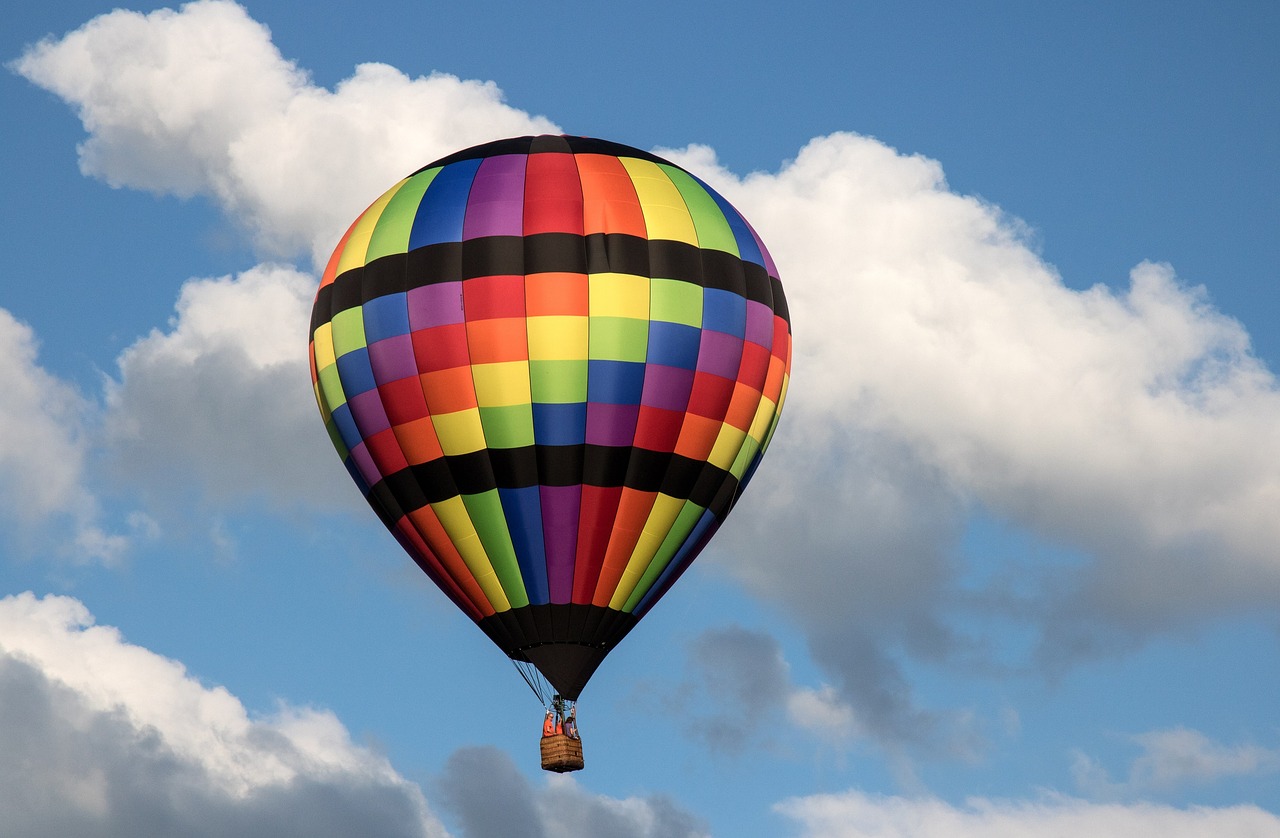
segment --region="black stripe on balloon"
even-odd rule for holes
[[[701,249],[687,243],[664,240],[651,240],[623,234],[594,234],[587,236],[562,233],[546,233],[529,236],[493,236],[455,242],[427,245],[405,253],[387,255],[365,265],[344,271],[332,284],[321,289],[313,312],[312,331],[328,319],[322,314],[326,309],[335,314],[383,295],[406,291],[420,286],[486,276],[523,275],[548,272],[600,274],[609,272],[681,280],[705,287],[728,290],[765,305],[790,322],[781,283],[759,266],[722,251]]]
[[[507,449],[486,449],[462,455],[450,455],[387,474],[372,487],[369,495],[381,505],[394,523],[401,515],[460,494],[473,495],[497,489],[515,489],[536,486],[572,486],[581,484],[608,488],[624,487],[646,492],[660,492],[673,497],[687,499],[718,514],[727,510],[737,492],[738,481],[731,473],[712,464],[676,454],[633,447],[614,447],[585,444],[565,446],[538,445]]]
[[[622,144],[593,138],[557,135],[532,135],[494,141],[458,151],[422,167],[421,171],[462,161],[499,155],[516,154],[559,153],[591,153],[619,157],[628,157],[673,165],[657,155]]]

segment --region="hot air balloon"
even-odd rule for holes
[[[775,430],[789,381],[791,344],[789,316],[777,269],[756,232],[727,201],[697,177],[656,155],[608,141],[570,136],[528,136],[481,144],[430,163],[393,186],[352,223],[327,264],[313,308],[309,352],[316,397],[333,445],[373,510],[421,569],[514,663],[561,723],[601,662],[681,575],[720,526],[753,474]],[[576,756],[543,765],[560,771],[581,767],[580,745]]]

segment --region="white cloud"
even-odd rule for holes
[[[1082,753],[1075,753],[1072,771],[1080,790],[1099,797],[1119,797],[1168,792],[1187,786],[1209,784],[1225,778],[1267,774],[1280,771],[1280,749],[1268,748],[1251,743],[1232,746],[1217,742],[1198,731],[1179,727],[1131,735],[1127,738],[1139,746],[1141,752],[1131,763],[1124,781],[1113,781],[1108,771],[1096,760]]]
[[[118,360],[120,380],[107,383],[106,441],[115,470],[153,493],[154,503],[198,484],[208,496],[221,500],[258,496],[290,504],[307,500],[319,504],[358,503],[358,497],[325,435],[312,392],[305,354],[307,324],[314,291],[314,279],[288,267],[261,265],[234,277],[194,280],[184,284],[168,331],[155,330],[124,351]]]
[[[67,597],[37,598],[29,593],[0,599],[0,738],[6,758],[0,762],[0,807],[10,831],[34,838],[59,835],[104,836],[147,834],[206,836],[441,836],[445,834],[417,788],[400,777],[383,758],[353,744],[341,723],[329,713],[285,706],[269,718],[253,718],[226,689],[202,685],[178,663],[124,641],[117,630],[96,625],[84,605]]]
[[[1059,838],[1063,836],[1090,836],[1094,838],[1129,838],[1134,835],[1158,835],[1164,838],[1201,838],[1208,835],[1229,835],[1239,838],[1273,838],[1280,835],[1280,817],[1250,805],[1221,808],[1179,808],[1143,803],[1124,805],[1091,803],[1067,798],[1053,798],[1036,802],[1003,801],[975,798],[958,807],[934,798],[877,797],[853,791],[787,799],[774,808],[800,825],[802,838]]]
[[[506,106],[496,85],[439,74],[413,80],[387,65],[365,64],[333,91],[313,86],[305,73],[278,53],[267,28],[229,0],[196,0],[177,11],[162,9],[147,15],[120,9],[96,18],[66,36],[41,42],[12,64],[20,74],[76,106],[89,137],[80,149],[82,171],[109,183],[182,196],[203,195],[213,199],[272,255],[289,256],[307,248],[321,266],[346,226],[381,192],[420,166],[455,149],[502,136],[554,130],[553,123]]]
[[[37,344],[31,328],[0,308],[0,390],[5,395],[0,401],[0,510],[35,543],[43,542],[42,531],[62,532],[69,521],[70,543],[65,546],[74,561],[116,562],[126,548],[126,539],[99,528],[97,504],[86,486],[86,461],[90,445],[88,424],[92,407],[71,386],[44,370],[37,361]]]
[[[1006,520],[1094,557],[1084,574],[1046,594],[1047,636],[1062,651],[1080,647],[1088,623],[1142,632],[1174,622],[1280,601],[1280,564],[1273,553],[1280,533],[1280,394],[1274,377],[1252,353],[1244,328],[1212,307],[1202,289],[1182,287],[1168,266],[1144,263],[1133,270],[1127,290],[1072,290],[1027,246],[1021,225],[977,200],[949,192],[937,162],[900,154],[869,138],[844,134],[815,139],[778,173],[738,178],[717,168],[705,148],[688,154],[754,222],[781,266],[795,325],[795,371],[785,414],[772,453],[733,527],[737,571],[762,595],[781,597],[812,626],[868,622],[851,614],[866,610],[879,625],[896,623],[903,644],[936,655],[955,639],[928,623],[947,603],[954,568],[946,558],[967,505],[978,503]],[[750,544],[768,543],[806,560],[801,571]]]

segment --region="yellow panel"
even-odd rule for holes
[[[448,536],[491,604],[499,612],[509,610],[511,606],[481,542],[461,497],[456,496],[444,501],[431,504]]]
[[[610,607],[616,610],[622,610],[639,580],[649,565],[687,501],[659,492],[640,536],[610,602]]]
[[[528,352],[530,360],[585,360],[588,356],[588,318],[584,316],[556,316],[531,316],[527,321]]]
[[[589,276],[589,314],[593,317],[612,316],[646,320],[649,318],[649,292],[650,278],[616,273],[600,273]]]
[[[494,407],[527,404],[531,402],[528,361],[510,361],[506,362],[472,365],[472,372],[477,401],[479,407]]]
[[[631,177],[642,206],[648,237],[652,239],[664,239],[698,244],[696,230],[690,213],[678,189],[658,165],[650,161],[631,158],[619,158]]]
[[[318,370],[336,363],[336,356],[333,342],[332,323],[328,321],[321,325],[315,330],[313,338],[315,361]]]
[[[486,448],[479,408],[471,408],[466,410],[443,414],[434,414],[431,418],[444,454],[449,455],[466,454]]]
[[[718,437],[707,460],[716,467],[729,471],[746,436],[745,432],[725,423],[721,427]]]
[[[777,411],[776,406],[768,397],[762,398],[757,408],[756,414],[750,426],[748,433],[750,437],[758,441],[763,441]]]
[[[373,203],[357,221],[351,231],[337,265],[335,275],[340,275],[345,271],[365,264],[370,239],[378,220],[387,204],[406,181],[401,180]]]

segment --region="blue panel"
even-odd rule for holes
[[[550,601],[543,533],[540,494],[537,486],[515,489],[499,489],[499,495],[528,598],[531,604],[545,604]]]
[[[383,339],[410,333],[407,300],[407,294],[402,292],[375,298],[364,303],[362,307],[366,343],[371,344]]]
[[[608,360],[589,360],[588,365],[588,402],[622,405],[638,405],[641,401],[646,363]]]
[[[655,320],[650,322],[646,363],[657,364],[691,370],[696,369],[700,343],[701,330],[688,325]]]
[[[362,347],[337,357],[337,366],[343,392],[348,400],[352,397],[376,388],[376,381],[371,366],[367,347]]]
[[[426,245],[447,242],[461,242],[463,225],[471,186],[482,159],[473,159],[461,161],[445,166],[429,185],[422,200],[410,234],[408,249],[412,250]]]
[[[740,338],[745,338],[746,316],[746,298],[738,294],[720,289],[708,288],[704,290],[703,317],[703,328],[730,334]]]
[[[743,218],[729,202],[705,184],[699,180],[719,206],[734,235],[739,251],[740,256],[743,261],[752,263],[765,267],[765,261],[754,236]]]
[[[352,414],[348,403],[344,403],[332,412],[332,417],[343,443],[349,451],[354,450],[363,440]],[[354,457],[348,456],[349,469],[357,471],[355,468]],[[364,488],[365,484],[362,478],[358,483]]]
[[[539,445],[579,445],[585,442],[587,407],[586,403],[536,403],[532,404],[535,442]]]

